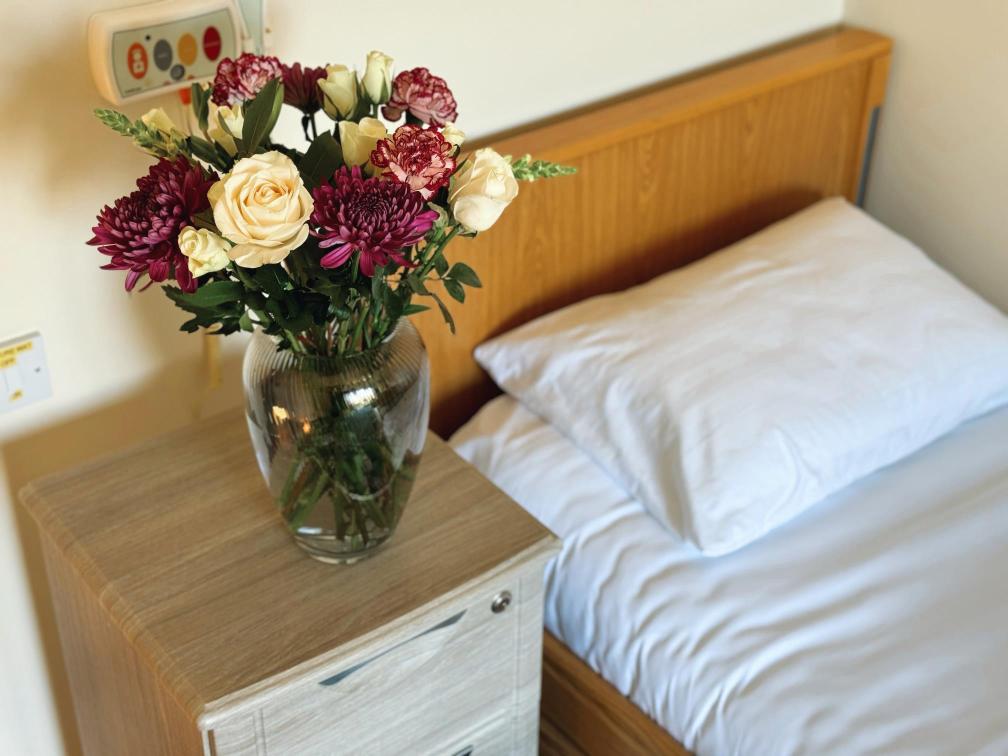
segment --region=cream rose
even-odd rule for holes
[[[231,172],[212,185],[208,193],[216,226],[224,237],[236,245],[227,250],[230,259],[240,266],[251,268],[282,262],[290,252],[304,242],[309,232],[306,223],[313,209],[313,201],[292,161],[280,152],[272,151],[241,159],[236,162]]]
[[[237,152],[237,146],[234,138],[241,138],[244,121],[240,105],[230,106],[216,106],[211,103],[209,116],[207,133],[210,138],[224,149],[229,155],[234,156]]]
[[[141,120],[148,128],[156,130],[170,136],[174,134],[182,135],[181,131],[163,109],[159,107],[148,111],[141,116]]]
[[[186,226],[181,231],[178,238],[179,249],[188,260],[188,267],[192,275],[196,277],[223,269],[229,264],[230,260],[227,251],[229,245],[224,239],[205,228],[197,228],[193,226]]]
[[[350,121],[339,121],[338,128],[344,162],[350,166],[364,165],[368,163],[378,141],[387,137],[387,130],[385,126],[380,120],[366,116],[357,123]]]
[[[368,53],[365,72],[362,78],[362,85],[368,97],[372,103],[381,104],[390,100],[393,58],[379,51],[375,50]]]
[[[323,95],[323,108],[328,115],[335,120],[345,119],[351,116],[356,108],[358,101],[358,84],[355,72],[342,65],[330,65],[326,67],[327,78],[318,81],[318,85]]]
[[[461,130],[457,128],[454,124],[449,122],[444,125],[441,129],[441,133],[444,138],[457,149],[462,145],[465,139],[465,133]]]
[[[452,179],[448,199],[456,220],[469,230],[479,232],[490,228],[518,193],[518,186],[510,164],[491,148],[483,148],[475,152],[464,166]]]

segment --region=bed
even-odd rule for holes
[[[698,259],[827,197],[842,196],[855,203],[863,199],[872,143],[884,95],[891,45],[887,38],[861,29],[841,27],[490,140],[502,154],[526,154],[577,165],[577,180],[536,183],[491,234],[475,239],[466,253],[487,287],[472,293],[454,336],[443,334],[436,315],[424,313],[417,320],[432,361],[432,428],[448,437],[500,392],[471,357],[476,345],[549,312],[594,295],[621,290]],[[619,644],[608,647],[595,637],[605,623],[584,617],[583,589],[558,582],[543,659],[543,750],[564,753],[687,753],[687,746],[706,752],[764,753],[769,723],[806,717],[792,732],[817,738],[829,749],[842,728],[863,721],[822,718],[828,703],[810,702],[804,711],[777,711],[765,700],[747,714],[765,725],[751,729],[753,741],[737,740],[748,727],[724,725],[724,690],[710,680],[690,682],[690,669],[668,651],[670,640],[624,649],[636,663],[629,665],[611,658]],[[538,454],[556,456],[556,473],[573,466],[590,478],[590,466],[506,400],[498,399],[474,421],[488,431],[481,439],[465,434],[475,460],[477,447],[493,447],[490,419],[502,420],[538,438]],[[485,456],[486,470],[530,509],[537,506],[508,475],[521,472],[511,452]],[[635,518],[632,501],[616,501],[612,490],[595,502],[601,518]],[[719,626],[695,637],[669,636],[716,655],[728,651],[710,645],[717,629],[732,626],[726,615]],[[555,519],[543,512],[543,520],[577,545],[587,523]],[[711,576],[707,590],[728,614],[734,598]],[[664,691],[650,690],[642,670],[653,665],[665,671]],[[662,605],[668,607],[699,600],[673,591]],[[755,645],[760,637],[755,627],[740,630]],[[735,687],[744,694],[754,681],[735,680]],[[665,706],[681,706],[680,718],[670,718]],[[773,752],[788,752],[788,741],[775,741]],[[785,673],[767,685],[788,685]],[[889,744],[901,744],[900,733],[890,733]],[[550,579],[567,580],[559,566]],[[643,524],[636,537],[650,537]],[[689,617],[707,616],[697,608]],[[849,740],[870,749],[868,741]]]
[[[546,571],[546,629],[683,745],[701,754],[819,754],[1008,753],[1008,654],[1004,650],[1008,613],[1002,578],[1008,571],[1008,515],[1008,469],[1002,441],[1008,436],[1008,408],[977,419],[908,458],[857,483],[742,550],[714,559],[700,556],[667,531],[563,436],[507,395],[490,401],[452,440],[456,449],[564,540],[563,550]],[[624,753],[630,750],[610,744],[595,752]],[[543,695],[558,695],[556,680],[548,681]]]

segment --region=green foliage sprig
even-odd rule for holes
[[[123,113],[110,109],[97,109],[93,112],[101,122],[120,135],[130,138],[139,148],[156,157],[173,158],[183,149],[184,140],[182,136],[169,135],[148,126],[141,120],[132,121]]]
[[[531,156],[527,154],[511,162],[512,170],[516,179],[523,181],[533,181],[540,179],[571,175],[577,172],[577,168],[543,160],[532,160]],[[511,160],[509,155],[504,159]]]

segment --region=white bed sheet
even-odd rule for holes
[[[909,458],[856,483],[739,552],[716,558],[705,557],[666,530],[562,435],[506,395],[491,402],[451,440],[456,449],[565,541],[562,551],[546,570],[546,627],[692,751],[703,754],[1008,754],[1008,408],[975,420]]]

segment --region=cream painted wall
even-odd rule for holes
[[[846,21],[888,34],[894,39],[894,52],[888,91],[869,179],[866,207],[872,214],[925,249],[939,263],[1002,309],[1008,309],[1008,99],[1004,93],[1008,74],[1008,3],[1003,0],[846,0]]]
[[[48,347],[55,396],[45,402],[0,417],[0,749],[3,754],[57,754],[63,750],[57,720],[62,719],[69,752],[75,750],[75,738],[37,546],[31,526],[14,506],[14,491],[33,477],[157,434],[239,401],[240,341],[225,348],[222,387],[207,388],[199,338],[177,334],[181,316],[156,291],[124,296],[119,275],[98,270],[99,254],[83,245],[98,207],[127,192],[148,161],[93,121],[89,110],[101,104],[88,77],[84,35],[90,12],[126,4],[109,0],[5,0],[2,11],[0,102],[3,116],[0,162],[4,169],[3,216],[6,241],[0,255],[0,338],[40,328]],[[397,55],[400,66],[426,65],[449,80],[461,104],[460,126],[475,136],[500,130],[837,22],[843,0],[624,0],[616,7],[601,0],[516,0],[506,3],[443,1],[427,5],[397,0],[380,3],[340,3],[329,0],[273,1],[274,53],[290,61],[359,63],[373,46]]]

